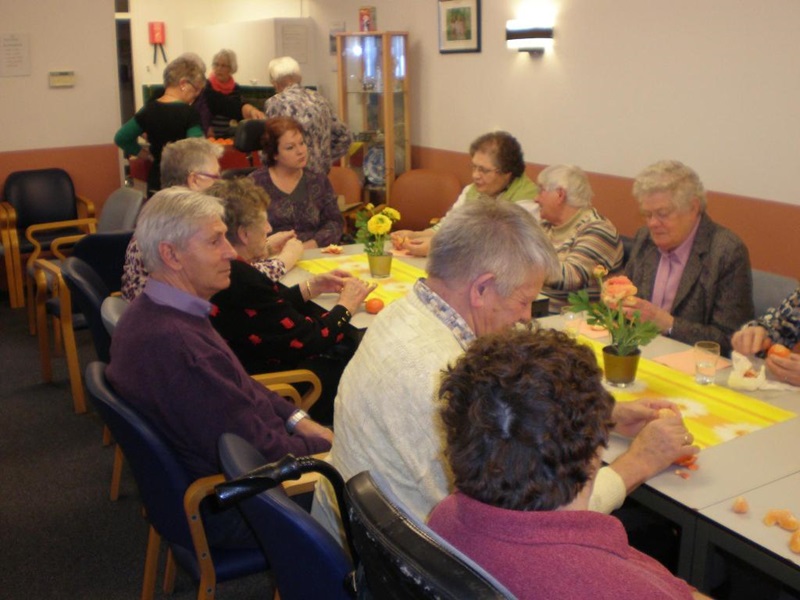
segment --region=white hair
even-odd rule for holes
[[[540,172],[537,178],[537,182],[543,190],[550,191],[560,188],[565,191],[567,205],[577,208],[590,207],[593,196],[593,192],[585,172],[580,167],[565,164],[563,165],[551,165]]]
[[[270,79],[275,85],[282,79],[291,77],[301,79],[301,71],[299,63],[293,58],[289,56],[284,56],[273,59],[269,62],[268,69]]]
[[[667,192],[671,194],[674,205],[680,209],[687,209],[695,198],[699,201],[701,213],[706,207],[706,193],[700,178],[694,170],[677,160],[663,160],[648,166],[637,175],[633,187],[633,194],[637,199],[640,205],[644,197],[659,192]]]

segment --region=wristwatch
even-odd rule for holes
[[[302,419],[309,418],[309,416],[306,412],[301,409],[298,409],[286,420],[285,425],[286,429],[289,433],[293,433],[296,429],[297,425]]]

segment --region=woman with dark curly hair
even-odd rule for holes
[[[588,502],[600,461],[599,451],[608,443],[614,400],[601,384],[601,372],[592,351],[561,332],[550,330],[536,332],[517,330],[484,336],[475,340],[465,354],[444,375],[440,389],[441,413],[447,440],[446,453],[458,491],[444,499],[431,514],[429,525],[495,576],[519,598],[615,597],[620,598],[692,598],[689,585],[671,575],[661,564],[630,547],[622,525],[616,518],[588,511]]]
[[[332,186],[326,174],[307,169],[308,151],[302,126],[293,118],[281,116],[267,119],[262,140],[262,159],[264,166],[258,169],[251,175],[257,184],[266,190],[271,199],[268,217],[274,232],[294,231],[306,248],[324,247],[339,242],[343,232],[343,221]]]
[[[471,143],[469,150],[472,166],[472,183],[466,186],[447,214],[466,203],[478,198],[487,198],[495,200],[504,200],[517,203],[538,218],[539,209],[534,200],[539,195],[538,187],[525,173],[525,164],[520,144],[512,135],[504,131],[496,131],[481,135]],[[406,230],[398,230],[391,235],[395,248],[408,250],[410,254],[418,256],[427,256],[430,248],[430,241],[447,215],[433,227],[417,232]]]

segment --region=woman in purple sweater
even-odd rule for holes
[[[456,492],[443,500],[430,515],[429,526],[491,573],[518,598],[608,598],[689,599],[694,596],[690,587],[653,559],[630,547],[623,526],[615,517],[588,511],[588,500],[600,461],[599,450],[607,444],[614,398],[602,388],[600,372],[592,351],[560,332],[549,330],[540,332],[508,331],[479,338],[446,374],[441,384],[442,414],[447,440],[446,454],[455,478]]]

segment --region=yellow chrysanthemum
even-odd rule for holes
[[[395,209],[390,207],[386,207],[382,212],[382,214],[386,215],[390,220],[394,222],[399,221],[401,217],[399,212]]]
[[[368,211],[373,211],[375,207],[372,203],[369,203],[365,205],[364,209]]]
[[[367,223],[368,232],[374,235],[381,235],[389,233],[391,229],[392,222],[389,218],[382,214],[378,214],[369,219]]]

